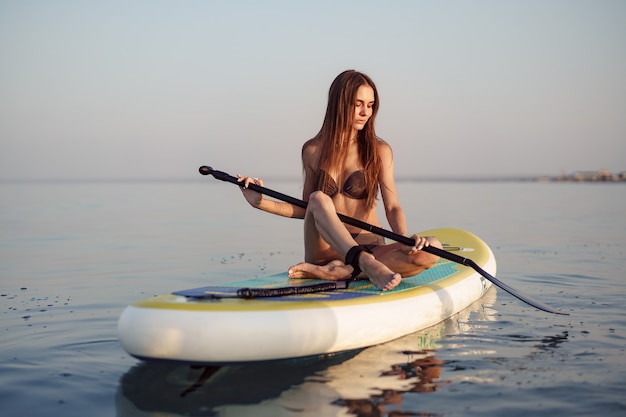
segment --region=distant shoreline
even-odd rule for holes
[[[449,181],[462,182],[548,182],[607,183],[621,183],[626,182],[626,170],[619,173],[612,173],[606,170],[599,170],[597,171],[579,171],[569,174],[564,174],[560,176],[526,176],[496,177],[446,177],[442,178],[426,177],[418,177],[398,176],[397,182],[409,182],[413,181],[432,182],[445,182]]]
[[[396,183],[415,182],[521,182],[598,183],[626,183],[626,170],[616,174],[603,170],[598,171],[580,171],[559,176],[479,176],[435,177],[396,175]],[[87,183],[161,183],[166,182],[173,183],[196,182],[208,182],[203,178],[167,178],[160,178],[36,178],[20,179],[0,178],[0,184],[19,183],[72,183],[76,184]],[[263,178],[266,184],[274,182],[302,182],[302,177],[268,175]],[[218,181],[210,181],[214,183],[221,183]]]
[[[613,173],[607,170],[598,170],[596,171],[579,171],[566,175],[554,177],[540,177],[536,179],[537,181],[560,182],[626,182],[626,170],[618,173]]]

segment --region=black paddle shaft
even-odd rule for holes
[[[459,264],[470,267],[482,276],[494,284],[520,300],[538,309],[550,313],[564,315],[569,314],[554,309],[542,302],[520,292],[502,282],[478,266],[473,260],[457,255],[436,247],[430,246],[422,247],[422,251],[427,252]],[[390,239],[409,246],[415,246],[415,240],[410,238],[351,217],[338,213],[336,213],[342,222]],[[307,202],[276,191],[252,183],[246,188],[291,204],[298,207],[307,209]],[[211,175],[220,180],[242,186],[238,178],[221,171],[215,170],[208,166],[201,166],[198,171],[203,175]]]

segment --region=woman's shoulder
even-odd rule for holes
[[[377,138],[377,145],[378,151],[381,156],[385,156],[393,154],[392,153],[392,149],[390,145],[384,140],[380,138]]]
[[[305,142],[302,147],[302,157],[305,158],[309,158],[317,154],[320,148],[320,143],[319,139],[315,138],[312,138]]]
[[[308,150],[317,149],[320,145],[320,141],[318,137],[314,137],[306,141],[303,145],[303,152],[304,150]]]

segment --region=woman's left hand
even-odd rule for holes
[[[410,237],[415,240],[415,242],[414,246],[406,246],[407,250],[408,255],[414,255],[424,248],[430,245],[429,240],[425,237],[420,236],[416,234]]]

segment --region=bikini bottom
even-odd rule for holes
[[[377,235],[373,233],[365,232],[361,232],[359,233],[351,233],[351,235],[359,245],[363,246],[371,250],[378,246],[385,245],[386,243],[384,237]]]

